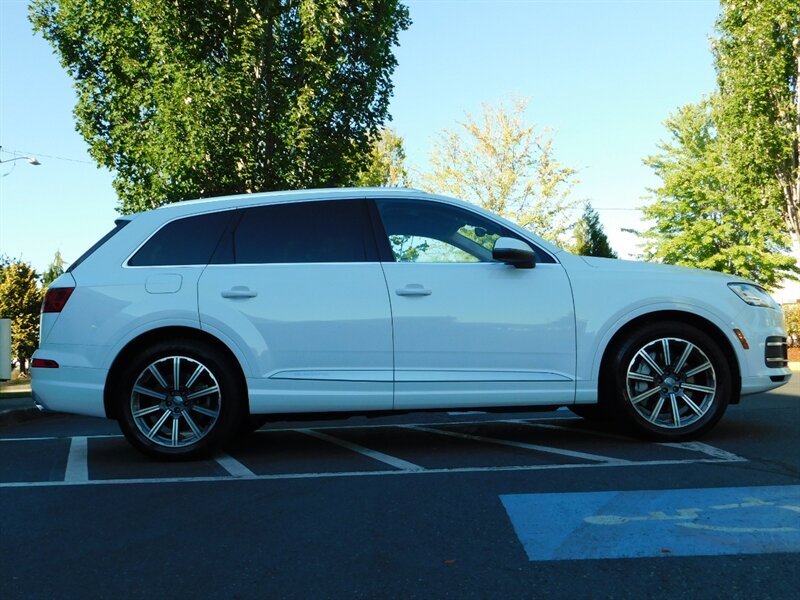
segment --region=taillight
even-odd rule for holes
[[[59,364],[56,361],[48,359],[34,358],[31,363],[31,367],[36,368],[59,368]]]
[[[60,288],[49,288],[46,292],[42,306],[42,313],[58,313],[62,311],[75,288],[73,287],[64,287]]]

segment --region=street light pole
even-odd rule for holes
[[[7,163],[19,160],[27,160],[29,164],[34,166],[38,166],[42,164],[34,157],[32,156],[18,156],[14,158],[3,160],[1,155],[2,153],[2,146],[0,146],[0,164]]]

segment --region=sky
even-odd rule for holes
[[[499,103],[527,97],[529,123],[553,129],[555,159],[579,171],[572,198],[592,201],[612,245],[624,259],[637,254],[637,239],[621,228],[644,228],[637,209],[648,202],[649,189],[659,182],[641,159],[657,151],[657,144],[667,136],[662,121],[683,104],[697,101],[715,89],[715,76],[709,42],[719,10],[717,0],[561,0],[407,0],[413,24],[400,35],[389,124],[403,137],[412,173],[425,170],[429,153],[438,133],[463,121],[466,113],[479,114],[482,102]],[[59,249],[66,261],[72,261],[114,225],[117,203],[112,173],[95,166],[73,120],[75,94],[70,80],[47,42],[31,30],[25,0],[0,0],[0,159],[7,161],[18,153],[35,155],[42,165],[34,167],[23,160],[0,164],[0,254],[28,261],[41,273]]]

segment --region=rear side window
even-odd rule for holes
[[[103,245],[131,221],[124,219],[115,220],[115,227],[94,244],[67,268],[66,272],[71,272],[99,248]]]
[[[319,201],[270,205],[245,209],[234,234],[233,253],[235,262],[241,264],[286,263],[367,262],[377,260],[377,253],[367,206],[363,200],[347,200],[343,201]]]
[[[233,211],[223,211],[178,219],[169,223],[156,232],[134,255],[128,262],[128,266],[161,266],[204,265],[208,264],[233,215]]]

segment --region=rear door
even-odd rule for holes
[[[282,203],[241,209],[238,219],[199,280],[199,312],[203,328],[229,340],[247,357],[251,412],[366,410],[389,409],[392,405],[392,338],[390,306],[367,207],[363,199]]]

